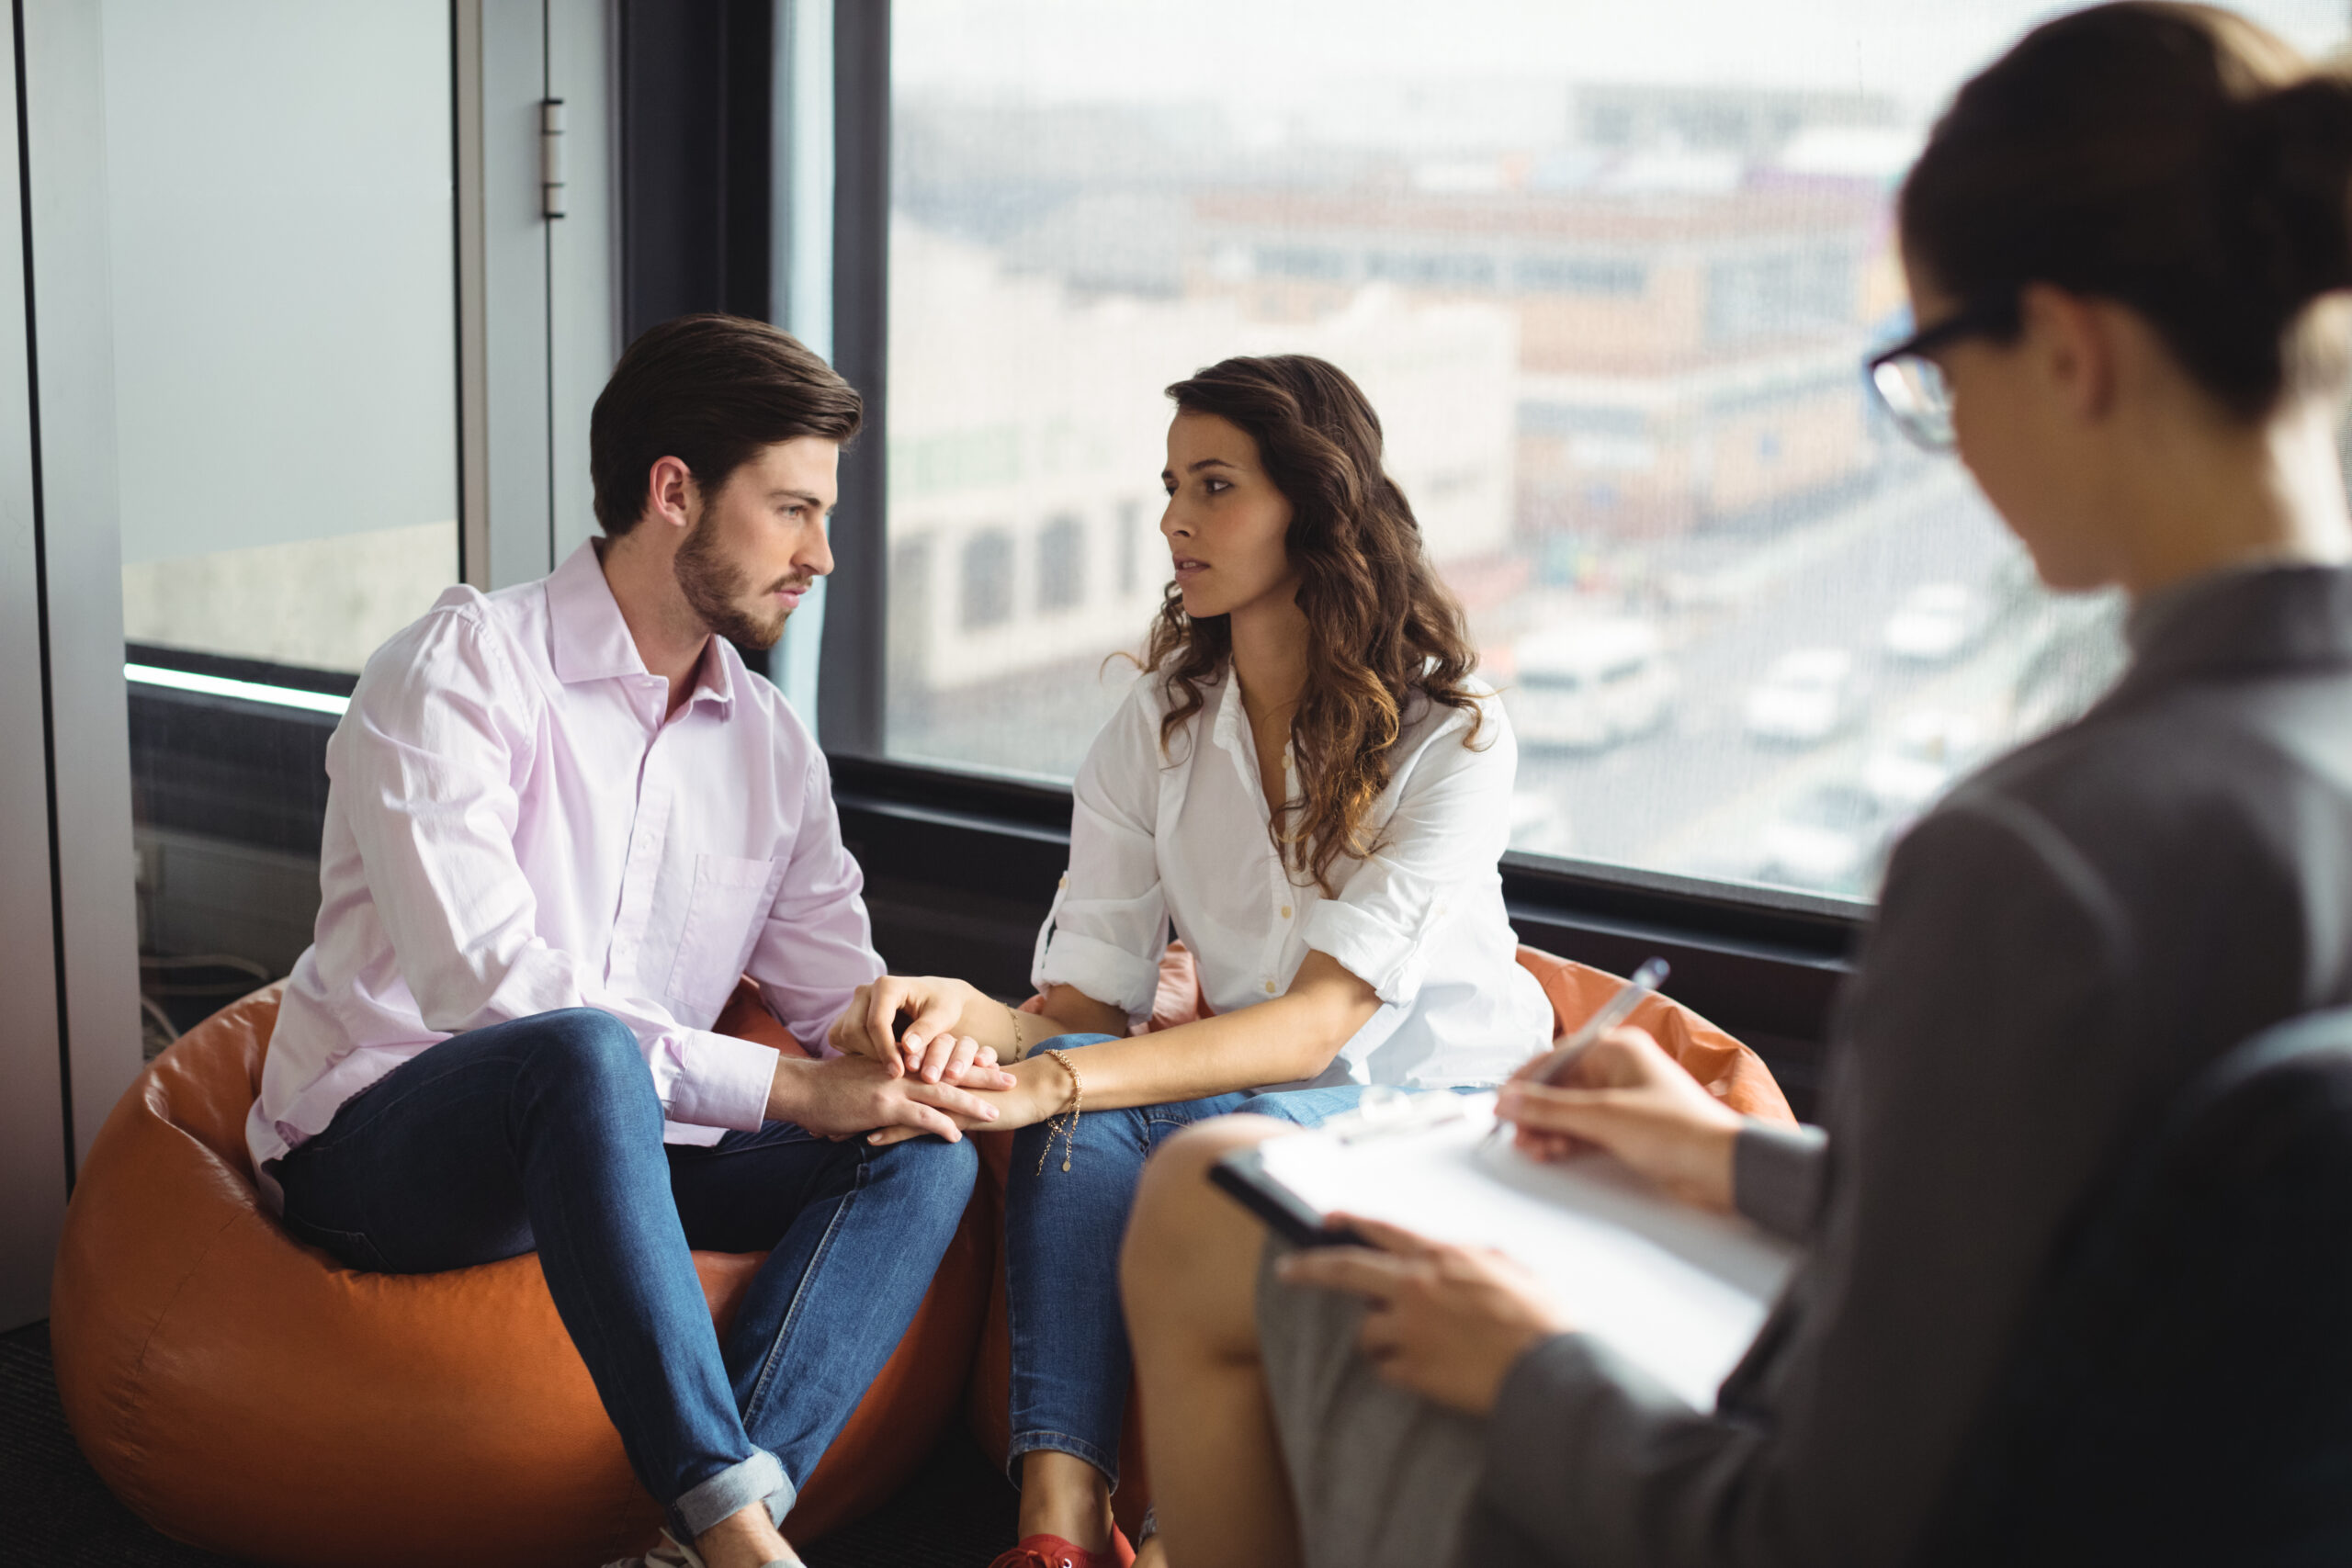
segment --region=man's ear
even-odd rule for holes
[[[2019,308],[2024,340],[2058,407],[2083,423],[2097,423],[2111,411],[2116,394],[2118,346],[2111,326],[2097,301],[2048,284],[2035,282],[2020,290]]]
[[[684,529],[690,525],[695,489],[690,469],[682,460],[671,456],[659,458],[650,470],[646,507],[648,517]]]

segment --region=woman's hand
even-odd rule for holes
[[[1329,1223],[1353,1230],[1370,1246],[1318,1247],[1284,1258],[1278,1274],[1288,1284],[1342,1290],[1363,1296],[1368,1302],[1358,1345],[1385,1378],[1436,1402],[1477,1416],[1487,1415],[1510,1367],[1533,1345],[1570,1327],[1526,1269],[1500,1253],[1431,1243],[1398,1226],[1336,1213]]]
[[[993,1076],[1004,1087],[982,1086],[970,1097],[997,1113],[982,1129],[968,1122],[965,1125],[975,1130],[1011,1131],[1047,1120],[1066,1109],[1071,1101],[1073,1087],[1069,1074],[1051,1055],[1031,1055],[1006,1070],[997,1070]],[[867,1140],[878,1147],[920,1135],[923,1129],[906,1126],[878,1127]]]
[[[886,976],[858,988],[829,1033],[831,1044],[844,1055],[863,1055],[882,1064],[890,1076],[910,1075],[928,1082],[997,1089],[1004,1076],[997,1070],[997,1052],[957,1028],[969,1011],[998,1006],[967,982],[948,977]],[[913,1018],[901,1033],[895,1025],[902,1011]]]
[[[1566,1085],[1550,1088],[1516,1075],[1498,1096],[1497,1114],[1517,1127],[1517,1146],[1532,1158],[1555,1161],[1589,1147],[1604,1148],[1685,1203],[1726,1213],[1733,1208],[1733,1149],[1744,1119],[1696,1081],[1644,1031],[1622,1026],[1608,1032],[1571,1065]]]

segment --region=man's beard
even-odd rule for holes
[[[748,592],[748,576],[719,555],[714,541],[715,533],[707,512],[688,533],[673,558],[673,574],[689,606],[709,629],[741,647],[760,650],[770,649],[781,638],[790,610],[779,607],[764,617],[744,609],[739,601]],[[793,581],[788,577],[774,586],[780,589]]]

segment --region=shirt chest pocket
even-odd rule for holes
[[[705,1026],[724,1004],[740,977],[775,897],[785,866],[781,860],[750,859],[700,853],[696,856],[694,880],[677,951],[665,988],[668,996]]]

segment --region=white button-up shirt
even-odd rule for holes
[[[1517,749],[1500,704],[1480,684],[1482,728],[1476,750],[1464,746],[1471,715],[1417,698],[1408,705],[1388,778],[1366,821],[1377,842],[1370,858],[1334,860],[1332,897],[1293,879],[1274,849],[1250,726],[1231,678],[1221,679],[1162,754],[1159,727],[1166,707],[1159,677],[1145,675],[1096,739],[1075,783],[1070,868],[1040,938],[1033,979],[1040,989],[1060,983],[1137,1018],[1148,1011],[1170,926],[1195,954],[1204,996],[1217,1012],[1234,1011],[1284,993],[1309,949],[1326,953],[1374,989],[1382,1005],[1312,1085],[1372,1084],[1432,1088],[1498,1082],[1549,1042],[1553,1013],[1538,982],[1515,962],[1516,939],[1504,912],[1498,866],[1508,838]]]
[[[456,587],[371,658],[331,743],[316,933],[290,976],[246,1134],[256,1169],[327,1126],[343,1102],[454,1032],[582,1005],[611,1011],[637,1034],[667,1118],[667,1141],[706,1145],[762,1123],[777,1053],[709,1030],[744,973],[797,1039],[818,1047],[856,987],[882,974],[861,896],[862,874],[841,842],[825,758],[775,687],[749,675],[732,647],[713,637],[689,701],[669,716],[667,682],[646,670],[590,545],[582,545],[550,578],[491,594]]]

